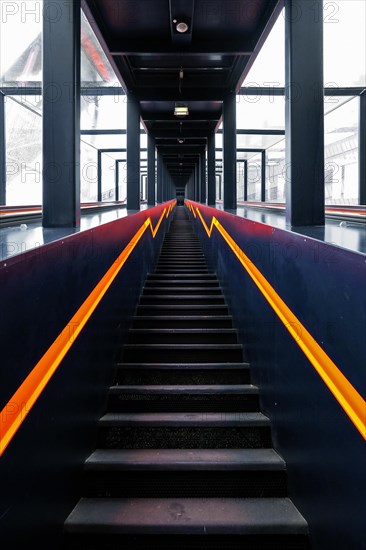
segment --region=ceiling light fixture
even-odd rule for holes
[[[189,28],[188,24],[184,21],[178,21],[177,19],[173,19],[173,24],[175,25],[176,31],[182,34],[187,32]]]
[[[184,117],[188,115],[189,113],[188,105],[180,103],[176,103],[175,106],[174,114],[175,116]]]

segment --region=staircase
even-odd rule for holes
[[[270,421],[259,409],[258,388],[251,384],[249,364],[245,360],[243,348],[238,343],[235,329],[216,276],[209,272],[198,239],[193,231],[184,207],[176,206],[170,229],[165,238],[155,273],[148,275],[118,368],[115,383],[110,389],[108,409],[100,419],[98,447],[85,462],[84,495],[64,523],[65,549],[109,550],[114,549],[197,549],[296,550],[309,548],[307,524],[287,495],[285,463],[272,447]]]

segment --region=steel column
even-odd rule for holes
[[[246,159],[244,162],[244,201],[247,201],[248,199],[248,162]]]
[[[359,204],[366,205],[366,90],[360,95],[360,104],[359,127]]]
[[[6,143],[5,120],[5,97],[0,91],[0,205],[6,205]]]
[[[42,83],[43,107],[43,227],[76,227],[80,225],[80,50],[81,46],[80,31],[81,8],[80,0],[44,0],[43,9],[43,76]]]
[[[310,1],[306,0],[285,0],[285,48],[286,70],[286,164],[287,168],[286,181],[286,222],[292,226],[315,225],[324,225],[324,199],[325,195],[324,184],[324,121],[323,58],[323,0]],[[318,16],[314,17],[316,7]]]
[[[224,209],[236,209],[237,205],[236,172],[236,96],[233,92],[225,98],[223,104],[223,188],[223,195]]]
[[[215,133],[213,133],[208,137],[207,156],[207,170],[208,174],[207,197],[207,202],[209,206],[215,206],[216,202],[216,169],[215,146]]]
[[[127,209],[132,210],[140,210],[140,110],[139,103],[135,97],[129,94],[127,97]]]
[[[116,160],[115,163],[115,201],[119,201],[119,162],[121,161]]]
[[[155,205],[155,138],[148,133],[147,140],[147,203],[150,207]]]
[[[206,203],[207,192],[206,190],[207,186],[206,175],[206,156],[205,151],[200,154],[200,162],[199,160],[200,168],[200,202],[204,204]]]
[[[264,149],[261,153],[261,202],[265,202],[265,194],[266,174],[266,152]]]
[[[161,204],[163,201],[162,196],[163,198],[163,161],[161,153],[158,150],[157,157],[157,203]]]
[[[98,172],[97,187],[97,201],[100,202],[102,201],[102,151],[98,149],[98,163],[97,168]]]

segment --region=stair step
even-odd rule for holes
[[[209,413],[205,414],[195,413],[147,413],[133,414],[107,413],[100,418],[99,423],[99,427],[132,427],[160,427],[223,427],[227,428],[232,427],[269,427],[270,423],[268,417],[259,412],[253,413],[229,413],[225,414],[219,413]]]
[[[189,394],[194,395],[245,395],[258,395],[258,388],[253,385],[182,385],[178,386],[174,385],[164,385],[157,387],[153,385],[138,386],[126,385],[116,385],[110,387],[110,395],[133,394],[137,393],[141,395],[145,394],[150,395],[154,394],[159,395],[185,395]]]
[[[258,388],[251,385],[174,385],[117,385],[111,387],[108,400],[108,412],[180,412],[202,412],[206,413],[213,412],[252,412],[259,411],[259,403]]]
[[[132,323],[132,328],[193,328],[232,328],[232,316],[159,316],[155,316],[135,316]]]
[[[228,315],[228,307],[224,304],[214,304],[216,305],[208,304],[201,305],[193,304],[189,305],[185,304],[150,304],[148,305],[138,305],[136,315],[154,315],[156,314],[166,316],[172,315],[177,316],[180,312],[184,315],[211,315],[215,316],[219,315]]]
[[[273,460],[262,463],[248,457],[246,463],[239,463],[220,456],[226,449],[211,450],[143,449],[136,451],[126,451],[122,449],[100,449],[85,463],[83,496],[145,498],[182,498],[197,497],[208,498],[212,497],[228,498],[285,497],[287,492],[287,474],[282,462]],[[269,451],[271,449],[235,449],[233,453]],[[203,452],[205,460],[189,460],[190,453],[200,456]],[[139,461],[140,452],[144,455],[150,452],[150,459]],[[126,462],[123,453],[131,454],[136,458]],[[165,459],[159,460],[160,453],[164,454],[166,450]],[[172,457],[178,461],[178,467],[172,463]],[[112,455],[101,455],[101,461],[99,453],[112,453]],[[150,460],[157,457],[157,465]],[[121,451],[119,463],[117,456]],[[214,459],[217,454],[220,460]],[[179,453],[184,453],[183,458]],[[211,465],[210,458],[214,461]]]
[[[188,273],[180,275],[178,274],[175,275],[162,273],[163,274],[150,273],[147,277],[147,281],[152,281],[157,279],[160,280],[167,279],[171,280],[178,279],[182,279],[186,280],[193,279],[197,280],[198,279],[202,280],[213,281],[211,280],[217,281],[217,274],[207,273],[200,275],[195,273],[191,274]]]
[[[188,287],[215,288],[221,288],[217,280],[213,280],[203,281],[199,279],[194,280],[190,279],[166,279],[162,278],[160,279],[147,280],[145,284],[145,288],[156,287],[183,287],[181,286]]]
[[[167,413],[106,413],[99,421],[98,439],[97,446],[101,448],[122,448],[126,449],[167,448],[186,449],[197,448],[213,449],[220,448],[272,448],[269,419],[259,412],[224,412],[218,413],[208,412],[194,413],[190,412],[182,413],[173,412]]]
[[[94,471],[107,469],[116,471],[127,470],[160,470],[164,471],[171,470],[205,470],[216,471],[220,470],[273,471],[282,471],[286,469],[285,463],[274,449],[183,449],[142,449],[137,454],[134,450],[114,449],[96,449],[85,462],[85,469]]]
[[[129,331],[128,343],[131,344],[141,343],[145,344],[176,343],[185,343],[189,344],[204,343],[237,343],[237,334],[236,330],[229,328],[222,328],[218,329],[212,328],[154,328],[144,329],[131,328]]]
[[[143,290],[143,295],[158,295],[163,292],[165,292],[168,294],[185,294],[191,295],[195,294],[202,295],[218,295],[222,296],[222,291],[219,286],[215,287],[203,287],[199,286],[195,287],[189,286],[176,286],[172,287],[168,286],[164,287],[165,286],[145,286]]]
[[[221,361],[238,362],[243,362],[243,347],[239,344],[186,344],[179,343],[175,344],[126,344],[123,348],[122,352],[124,361],[129,362],[146,362],[146,357],[153,362],[198,362],[201,360],[205,362]]]
[[[141,305],[157,303],[158,304],[162,303],[165,304],[192,304],[190,303],[197,305],[204,304],[225,304],[225,299],[223,295],[216,296],[208,294],[209,295],[199,294],[196,295],[192,294],[177,295],[171,294],[156,294],[152,296],[143,294],[140,298],[140,303]]]
[[[200,384],[246,384],[250,383],[250,372],[248,363],[139,363],[125,363],[117,365],[116,382],[123,384],[143,384],[147,385],[166,384]]]
[[[267,499],[217,499],[213,498],[197,499],[192,498],[182,499],[164,499],[82,498],[66,520],[64,530],[70,533],[81,533],[124,534],[138,533],[153,535],[159,534],[212,535],[225,534],[250,535],[277,534],[306,535],[308,531],[307,523],[293,504],[289,498]]]

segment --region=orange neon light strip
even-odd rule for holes
[[[366,402],[307,330],[282,299],[259,270],[240,248],[214,215],[209,228],[206,223],[198,207],[195,208],[209,239],[215,226],[216,228],[275,312],[296,342],[351,420],[362,436],[366,440]],[[193,212],[195,207],[187,201],[188,208]]]
[[[79,335],[89,319],[108,290],[147,229],[150,228],[152,237],[155,238],[164,216],[168,217],[177,202],[173,201],[163,211],[154,229],[150,217],[148,217],[112,265],[100,280],[72,318],[20,386],[0,413],[0,456],[2,455],[24,420],[51,378]]]

